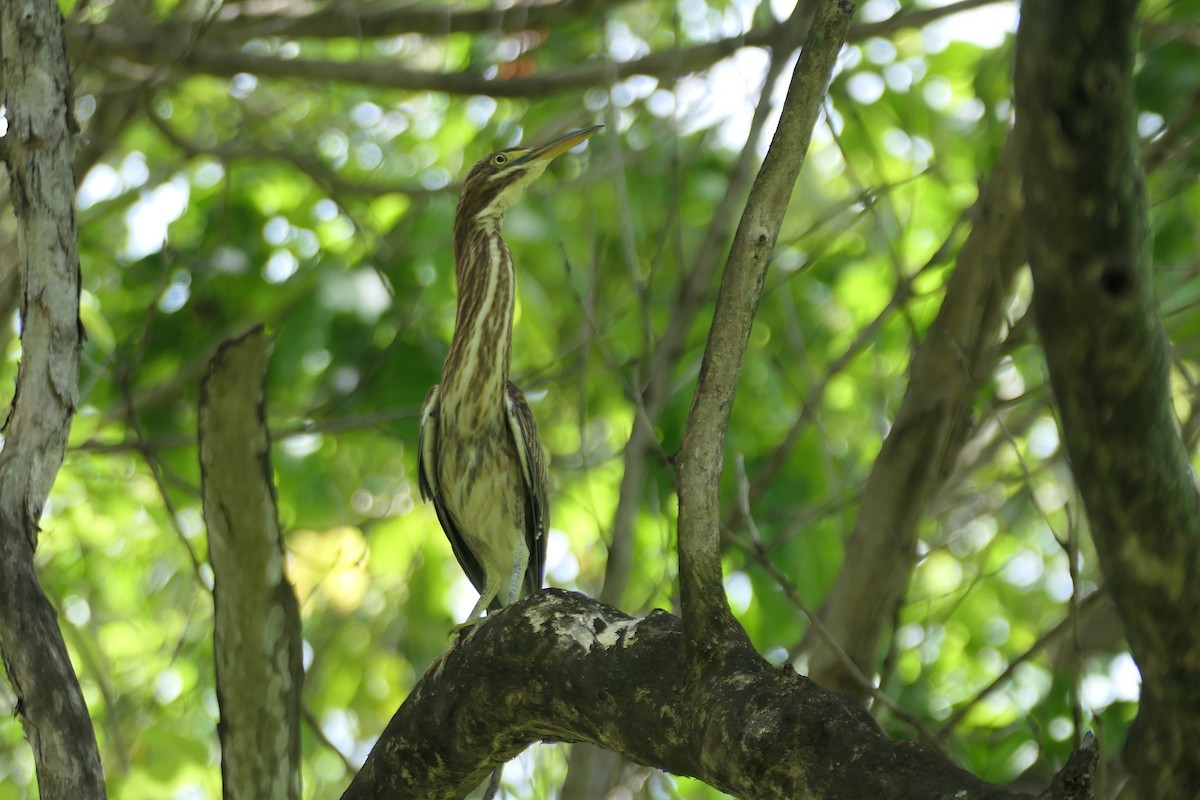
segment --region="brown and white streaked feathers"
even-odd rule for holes
[[[564,136],[540,147],[500,150],[475,165],[465,181],[453,228],[458,297],[455,327],[440,383],[429,390],[422,408],[417,477],[422,497],[431,501],[459,563],[481,596],[469,619],[538,590],[542,581],[548,520],[547,483],[544,454],[529,405],[521,391],[508,380],[515,288],[512,256],[500,233],[505,212],[552,159],[597,131],[599,126]]]
[[[522,584],[522,596],[534,593],[541,587],[545,561],[545,540],[548,523],[548,483],[544,455],[531,410],[523,394],[515,385],[508,381],[504,409],[506,424],[503,434],[507,439],[504,449],[514,454],[519,465],[521,482],[519,488],[521,506],[520,515],[529,558]],[[418,461],[418,483],[422,499],[431,502],[458,562],[471,582],[481,594],[486,590],[487,577],[485,569],[446,507],[437,468],[439,427],[437,419],[440,413],[439,384],[428,391],[422,407]],[[501,605],[500,597],[494,597],[486,608],[493,611]],[[487,459],[467,455],[465,460],[479,465]],[[455,460],[460,462],[462,454],[457,452]],[[478,475],[468,473],[469,477],[478,480]]]

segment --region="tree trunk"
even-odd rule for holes
[[[1175,421],[1168,381],[1168,345],[1156,313],[1147,210],[1137,155],[1133,94],[1136,0],[1079,3],[1074,0],[1028,0],[1023,6],[1018,42],[1016,79],[1018,136],[1021,141],[1035,310],[1073,471],[1088,510],[1095,547],[1143,681],[1139,715],[1127,741],[1126,757],[1145,798],[1194,800],[1200,784],[1200,760],[1195,756],[1200,735],[1200,591],[1200,493]]]
[[[76,243],[73,164],[76,145],[72,86],[65,50],[62,18],[55,0],[8,0],[0,5],[0,17],[8,130],[0,145],[9,174],[18,239],[22,359],[0,459],[0,654],[17,699],[17,711],[32,746],[40,796],[46,800],[103,798],[106,794],[94,730],[52,606],[38,584],[33,561],[41,515],[62,460],[77,399],[82,332],[79,320],[80,269]]]

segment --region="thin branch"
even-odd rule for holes
[[[71,56],[79,62],[102,64],[119,58],[133,64],[166,67],[183,72],[227,76],[245,73],[266,77],[291,78],[316,82],[333,82],[416,91],[438,91],[462,95],[486,95],[496,98],[543,97],[549,94],[603,86],[614,80],[642,74],[666,79],[699,71],[747,46],[773,46],[785,28],[779,24],[678,51],[659,52],[628,62],[591,62],[531,76],[495,80],[473,72],[441,73],[410,69],[389,61],[341,61],[325,59],[285,59],[277,56],[249,53],[220,44],[188,44],[150,29],[123,29],[110,25],[95,25],[72,29],[70,38]]]
[[[162,465],[154,453],[146,444],[146,440],[133,401],[132,391],[127,373],[122,373],[118,379],[120,391],[125,404],[128,424],[133,433],[135,449],[142,458],[154,481],[172,529],[188,556],[194,578],[200,588],[207,592],[209,588],[204,580],[201,565],[201,560],[181,524],[174,502],[166,485]]]
[[[822,618],[840,644],[864,672],[873,675],[884,626],[904,596],[916,558],[918,527],[929,501],[950,473],[969,431],[969,414],[980,384],[996,359],[994,340],[1014,274],[1023,261],[1020,233],[1019,172],[1014,148],[1008,146],[974,209],[974,224],[960,252],[938,315],[912,360],[909,382],[902,404],[865,487],[854,529],[846,545],[846,558],[825,603]],[[811,675],[822,684],[855,692],[857,684],[845,671],[837,655],[810,633]]]
[[[314,736],[342,762],[343,767],[348,775],[354,776],[358,770],[358,766],[344,753],[337,746],[329,737],[308,705],[304,704],[302,708],[303,719],[309,726]]]
[[[969,699],[958,706],[938,731],[938,737],[947,738],[960,725],[970,711],[1013,677],[1018,668],[1045,650],[1051,645],[1061,639],[1074,635],[1076,622],[1079,616],[1099,606],[1107,597],[1102,586],[1086,598],[1074,605],[1074,611],[1069,610],[1067,616],[1052,628],[1045,632],[1026,650],[1008,662],[1004,670]]]
[[[994,5],[1007,0],[959,0],[941,6],[930,8],[922,8],[911,5],[901,7],[893,16],[877,22],[865,23],[857,23],[851,27],[847,40],[851,43],[873,37],[885,37],[901,31],[922,28],[932,23],[956,14],[990,5]]]
[[[911,281],[905,280],[898,284],[891,298],[874,320],[860,330],[853,341],[830,363],[818,381],[814,383],[802,402],[801,407],[783,440],[779,443],[756,473],[749,490],[751,502],[757,501],[771,484],[786,464],[801,436],[820,407],[829,384],[838,375],[862,352],[874,342],[879,331],[892,315],[911,295]]]
[[[720,538],[719,487],[725,435],[743,358],[767,271],[787,205],[804,160],[830,77],[853,13],[853,6],[843,0],[825,0],[819,7],[796,67],[773,141],[747,200],[724,272],[702,366],[677,463],[679,470],[679,567],[686,645],[694,668],[745,635],[731,613],[722,583],[719,546]]]
[[[143,110],[150,122],[166,140],[189,158],[207,156],[225,163],[241,161],[259,162],[264,161],[279,161],[290,165],[307,176],[325,191],[336,194],[358,194],[376,197],[392,194],[402,194],[413,197],[423,197],[454,193],[462,187],[454,183],[440,189],[429,189],[413,184],[388,183],[348,180],[317,159],[285,147],[276,147],[260,144],[243,145],[228,143],[206,146],[190,140],[173,129],[155,110],[147,97]]]
[[[783,590],[787,598],[808,619],[810,624],[840,656],[846,669],[859,681],[861,689],[872,697],[877,703],[891,711],[895,717],[909,726],[948,761],[955,762],[955,758],[936,733],[873,683],[871,679],[859,670],[853,661],[837,643],[822,622],[818,615],[804,599],[794,584],[779,568],[767,554],[749,505],[749,482],[745,475],[743,459],[739,456],[737,461],[738,471],[738,509],[751,537],[749,544],[730,534],[725,537],[754,560]]]
[[[659,446],[653,430],[670,397],[670,379],[685,348],[687,335],[698,312],[710,295],[712,282],[726,243],[733,233],[737,207],[751,184],[757,144],[771,109],[770,93],[784,65],[784,59],[775,53],[770,63],[744,146],[730,174],[724,195],[714,211],[704,239],[696,254],[692,268],[680,283],[679,294],[668,326],[644,364],[645,387],[633,397],[638,413],[625,449],[618,504],[614,517],[601,601],[616,605],[621,601],[633,561],[633,530],[644,492],[648,452]]]
[[[272,429],[270,435],[272,442],[316,434],[378,428],[385,423],[408,419],[415,419],[420,410],[417,406],[405,406],[369,414],[353,415],[301,422],[294,425]],[[109,454],[127,452],[131,450],[153,452],[170,449],[194,446],[196,442],[195,436],[181,434],[174,436],[164,436],[153,439],[140,439],[135,436],[115,442],[87,440],[70,448],[70,452],[85,452]],[[136,404],[132,413],[136,413]]]
[[[433,4],[418,5],[332,2],[319,10],[304,14],[288,13],[288,6],[283,13],[262,14],[244,13],[228,4],[218,12],[215,19],[205,24],[206,34],[234,41],[263,36],[335,38],[346,37],[364,39],[410,35],[441,36],[458,33],[481,34],[513,33],[533,29],[547,29],[594,14],[630,0],[561,0],[557,2],[525,2],[479,9],[469,9]],[[182,31],[199,25],[191,21],[176,23],[171,27]]]

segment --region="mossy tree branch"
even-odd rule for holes
[[[1018,36],[1016,83],[1018,133],[1023,155],[1027,239],[1035,290],[1034,307],[1074,474],[1086,505],[1097,553],[1143,681],[1139,717],[1128,738],[1126,756],[1145,796],[1165,800],[1193,798],[1200,783],[1200,760],[1194,756],[1200,736],[1200,591],[1200,495],[1174,417],[1168,380],[1168,344],[1157,316],[1145,195],[1137,155],[1133,77],[1136,0],[1081,3],[1070,0],[1026,0]]]
[[[271,342],[260,327],[223,344],[211,362],[201,389],[198,430],[203,502],[214,581],[214,637],[223,797],[293,800],[299,797],[301,688],[303,681],[300,616],[296,597],[284,571],[283,542],[278,522],[266,414],[265,379]]]
[[[590,742],[640,763],[695,777],[738,797],[861,800],[865,798],[920,798],[924,800],[1031,800],[1029,795],[981,781],[919,743],[889,740],[855,699],[824,689],[787,667],[775,669],[746,646],[741,663],[694,680],[679,654],[684,634],[680,619],[661,610],[637,619],[576,593],[550,589],[504,609],[466,631],[431,667],[394,716],[342,800],[416,797],[438,800],[463,797],[499,765],[536,741]],[[1044,796],[1048,800],[1075,800],[1080,785],[1089,785],[1096,752],[1091,742],[1074,756]]]

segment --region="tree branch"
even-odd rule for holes
[[[1014,275],[1025,259],[1020,223],[1021,202],[1019,166],[1014,146],[1007,146],[976,206],[972,229],[960,251],[937,317],[912,360],[909,382],[903,401],[866,484],[841,570],[825,602],[822,617],[831,634],[864,673],[874,675],[884,627],[905,595],[916,559],[918,529],[927,504],[952,469],[970,428],[970,412],[980,384],[987,378],[995,359],[995,336]],[[809,674],[822,685],[862,694],[862,687],[827,642],[810,631],[808,644],[812,655]]]
[[[260,327],[222,345],[214,357],[202,385],[199,413],[199,448],[203,501],[214,579],[214,639],[224,797],[269,799],[299,798],[301,690],[303,679],[299,609],[292,587],[284,572],[284,554],[278,522],[266,420],[265,376],[270,343]]]
[[[724,436],[750,331],[780,226],[807,150],[839,49],[844,41],[854,8],[847,0],[825,0],[819,6],[794,73],[771,146],[753,186],[735,236],[718,295],[713,321],[677,464],[679,468],[679,570],[686,641],[693,659],[714,655],[713,648],[725,648],[746,636],[729,609],[722,581],[720,551],[719,483],[724,453]]]
[[[243,52],[240,44],[247,34],[321,37],[352,36],[365,39],[409,33],[450,33],[438,22],[453,14],[455,30],[474,30],[491,18],[495,24],[482,29],[521,30],[535,23],[529,11],[421,12],[411,9],[385,9],[366,15],[362,7],[346,12],[337,9],[289,20],[284,19],[237,31],[222,23],[165,23],[158,25],[118,25],[111,22],[72,25],[67,32],[72,58],[82,63],[110,65],[115,58],[142,65],[166,67],[184,72],[228,76],[244,72],[260,76],[336,82],[419,91],[443,91],[451,94],[541,98],[549,94],[605,86],[636,74],[668,79],[703,70],[744,47],[780,47],[793,40],[788,22],[765,25],[740,34],[683,48],[653,53],[627,62],[595,61],[526,77],[494,80],[474,72],[442,73],[402,68],[394,62],[373,62],[279,57]],[[948,6],[916,12],[901,12],[885,20],[857,25],[848,33],[847,42],[918,28],[959,12],[994,3],[1000,0],[961,0]],[[588,13],[595,3],[585,1],[578,4],[559,3],[547,8],[545,19],[573,18],[569,14]],[[417,20],[419,14],[428,14],[427,20]]]
[[[623,62],[595,61],[527,77],[495,80],[476,72],[441,73],[405,68],[392,61],[341,61],[325,59],[285,59],[271,55],[260,55],[222,44],[197,43],[147,27],[125,29],[107,24],[72,27],[69,38],[72,58],[85,63],[104,63],[120,58],[135,64],[166,67],[188,73],[232,76],[244,72],[260,76],[349,83],[377,87],[499,97],[543,97],[548,94],[607,85],[612,81],[642,74],[665,78],[702,70],[744,46],[771,46],[784,29],[780,24],[684,49],[654,53],[637,60]]]
[[[94,730],[52,606],[38,584],[33,560],[40,518],[63,458],[77,399],[82,332],[79,320],[80,267],[76,244],[73,165],[78,131],[73,114],[73,89],[67,63],[60,10],[54,0],[10,0],[0,5],[5,105],[9,126],[0,148],[8,169],[18,237],[22,359],[0,459],[0,654],[17,699],[17,710],[33,752],[40,796],[49,800],[106,797]]]
[[[786,61],[780,54],[773,54],[750,125],[747,139],[730,173],[725,192],[713,212],[712,219],[687,275],[681,280],[673,314],[653,351],[646,359],[643,371],[645,382],[640,399],[645,411],[645,419],[636,417],[624,454],[618,505],[613,518],[611,539],[601,601],[614,605],[620,604],[633,560],[633,529],[643,496],[648,454],[656,442],[653,428],[670,398],[671,377],[686,346],[688,334],[700,310],[711,296],[711,287],[725,246],[735,229],[734,218],[753,179],[757,144],[772,107],[770,94]]]
[[[1194,798],[1200,772],[1194,749],[1200,738],[1200,695],[1196,681],[1200,647],[1200,501],[1188,455],[1177,431],[1168,380],[1168,344],[1156,314],[1146,201],[1138,163],[1132,76],[1137,0],[1078,3],[1068,0],[1029,0],[1023,5],[1016,59],[1017,134],[1020,142],[1027,209],[1025,217],[1034,287],[1034,308],[1075,478],[1085,502],[1099,559],[1143,679],[1139,716],[1127,739],[1126,755],[1144,796],[1164,800]]]
[[[630,0],[562,0],[558,2],[516,3],[503,7],[468,9],[427,3],[425,7],[409,5],[333,2],[316,11],[304,14],[242,14],[228,6],[219,12],[216,20],[203,24],[209,33],[233,40],[243,40],[259,36],[311,37],[325,38],[348,37],[363,39],[409,35],[442,36],[456,33],[479,34],[502,34],[534,29],[548,29],[607,9]],[[187,21],[170,24],[182,33],[203,23]]]
[[[637,619],[575,593],[549,589],[501,611],[465,632],[431,667],[390,722],[342,800],[370,800],[395,797],[460,798],[476,786],[491,769],[535,741],[592,742],[640,763],[695,777],[736,796],[817,800],[920,797],[924,800],[1015,800],[1030,796],[980,781],[920,744],[889,741],[853,698],[823,689],[788,668],[773,668],[746,646],[748,657],[741,667],[693,681],[679,656],[683,633],[681,620],[660,610]]]

